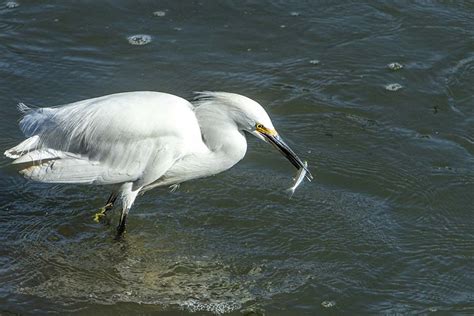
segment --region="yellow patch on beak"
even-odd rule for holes
[[[256,130],[260,133],[265,134],[271,136],[276,136],[278,135],[277,131],[273,129],[269,129],[267,128],[261,124],[257,124],[256,126]]]

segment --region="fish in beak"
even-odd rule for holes
[[[278,134],[275,130],[265,128],[262,124],[257,124],[256,128],[256,132],[266,141],[271,144],[292,163],[295,167],[295,168],[299,170],[303,169],[305,172],[305,176],[310,182],[313,178],[313,177],[307,167],[307,163],[302,161],[296,154],[283,140]]]

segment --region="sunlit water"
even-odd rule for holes
[[[474,6],[471,1],[395,3],[391,1],[358,3],[264,1],[177,1],[151,2],[99,1],[69,2],[8,1],[0,5],[0,151],[19,143],[17,101],[38,106],[56,105],[115,92],[138,90],[164,91],[192,99],[192,91],[213,90],[236,92],[249,96],[265,106],[282,135],[309,164],[316,180],[300,187],[290,201],[285,191],[295,173],[290,164],[265,144],[250,138],[247,157],[229,172],[184,184],[174,194],[162,188],[139,197],[130,215],[127,235],[123,242],[113,241],[116,213],[110,226],[93,222],[92,217],[110,193],[108,188],[29,183],[13,173],[6,158],[0,159],[0,313],[44,314],[49,312],[111,315],[137,313],[285,315],[393,313],[474,313],[474,52]]]

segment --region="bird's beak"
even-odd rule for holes
[[[264,128],[257,130],[257,131],[263,138],[265,140],[271,144],[281,153],[298,169],[305,169],[307,173],[306,172],[306,177],[310,182],[313,178],[313,177],[308,169],[306,165],[287,144],[283,140],[278,134],[275,130],[271,130]]]

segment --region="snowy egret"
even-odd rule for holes
[[[214,175],[230,168],[244,157],[247,147],[245,131],[273,145],[300,171],[299,183],[303,174],[308,180],[313,179],[306,165],[278,135],[267,113],[260,104],[242,95],[222,92],[201,92],[192,103],[174,95],[157,92],[142,91],[113,94],[55,107],[33,109],[19,103],[19,110],[25,114],[18,125],[27,139],[4,153],[7,157],[15,159],[12,163],[24,177],[37,181],[52,183],[75,183],[105,185],[114,185],[113,190],[103,210],[103,214],[112,208],[117,198],[121,198],[122,208],[117,234],[121,236],[125,229],[127,215],[138,193],[147,191],[155,187],[177,185],[188,180]]]

